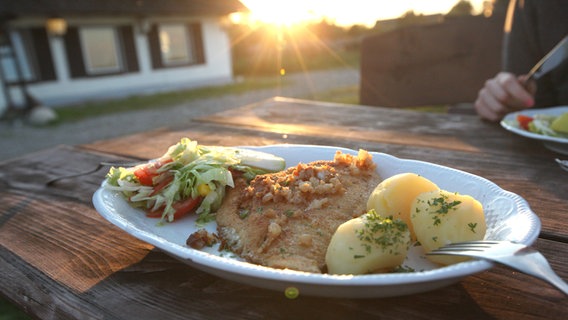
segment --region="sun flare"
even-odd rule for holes
[[[409,11],[413,11],[417,14],[447,13],[459,0],[399,0],[395,1],[389,0],[304,0],[239,0],[250,9],[249,21],[285,25],[290,25],[326,19],[340,25],[346,26],[356,24],[371,26],[378,20],[392,19],[400,17]],[[481,11],[484,0],[468,0],[477,12]]]
[[[268,23],[282,25],[292,25],[308,21],[314,19],[314,15],[306,4],[306,1],[299,1],[295,0],[281,1],[251,0],[241,0],[247,7],[251,9],[250,19],[253,21],[259,21],[264,23]]]
[[[368,29],[373,29],[378,21],[403,17],[411,11],[417,15],[447,14],[460,0],[289,0],[239,0],[248,8],[248,12],[238,12],[228,17],[233,24],[231,48],[245,58],[235,60],[235,65],[242,67],[246,74],[278,75],[280,80],[292,72],[302,72],[307,75],[310,70],[321,68],[322,64],[343,67],[356,68],[355,55],[351,41]],[[473,6],[475,11],[480,12],[479,8],[481,3],[494,0],[468,0]]]

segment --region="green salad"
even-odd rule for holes
[[[224,197],[227,187],[234,187],[234,178],[241,176],[250,180],[259,174],[280,171],[285,168],[285,159],[266,153],[242,148],[203,146],[187,138],[183,138],[180,142],[170,147],[164,155],[159,158],[144,164],[130,168],[118,167],[112,167],[107,174],[105,188],[121,193],[132,206],[144,210],[148,217],[159,218],[163,221],[171,222],[193,212],[197,214],[199,223],[205,223],[214,219],[214,213],[220,206]]]
[[[516,120],[519,127],[530,132],[543,135],[555,137],[568,138],[568,112],[557,116],[541,114],[536,114],[531,116],[520,114],[517,115]]]

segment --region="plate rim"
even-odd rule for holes
[[[223,277],[219,272],[225,272],[244,277],[270,281],[283,281],[300,285],[316,286],[321,287],[329,286],[352,287],[361,288],[399,286],[428,282],[456,280],[468,276],[490,269],[495,263],[483,260],[473,260],[429,270],[404,273],[370,274],[364,275],[342,275],[318,274],[289,270],[276,269],[222,257],[186,247],[183,249],[191,254],[181,257],[167,249],[164,244],[172,245],[170,241],[161,241],[159,236],[138,228],[126,219],[109,216],[102,204],[102,198],[105,192],[109,194],[113,192],[103,189],[105,179],[93,195],[93,203],[98,212],[107,220],[129,234],[158,248],[206,272],[213,266],[204,263],[213,261],[227,265],[232,269],[214,267],[214,272],[208,272]],[[457,169],[425,161],[401,158],[386,153],[369,151],[372,155],[377,154],[398,161],[413,162],[457,172],[492,185],[514,200],[516,208],[522,207],[526,209],[533,223],[531,230],[527,232],[527,236],[521,242],[530,245],[537,239],[541,226],[540,219],[531,209],[527,201],[518,195],[503,189],[493,182],[485,178]],[[241,147],[259,150],[266,150],[272,148],[290,148],[331,149],[357,154],[356,150],[345,148],[319,145],[299,144],[273,144],[262,146],[241,146]],[[179,243],[174,246],[182,247]],[[412,291],[413,294],[421,291]],[[259,277],[258,272],[263,272]],[[116,192],[114,195],[120,197]],[[132,232],[137,232],[136,236]]]
[[[531,132],[521,129],[511,124],[512,121],[516,121],[516,117],[521,114],[531,116],[538,114],[557,115],[561,114],[568,111],[568,105],[562,105],[548,108],[526,109],[509,113],[500,121],[500,125],[507,130],[521,136],[547,142],[553,142],[561,144],[568,144],[568,138],[565,138],[548,136]]]

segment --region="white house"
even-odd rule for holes
[[[225,29],[228,14],[247,9],[237,0],[0,0],[0,112],[28,110],[34,103],[51,106],[73,103],[88,100],[228,82],[232,81],[231,44]]]

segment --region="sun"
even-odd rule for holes
[[[249,19],[253,22],[259,21],[260,22],[279,25],[286,25],[288,26],[301,23],[315,19],[313,11],[306,5],[306,1],[299,0],[277,1],[255,0],[241,0],[242,3],[250,9]]]
[[[424,14],[447,13],[459,0],[240,0],[250,11],[249,21],[288,26],[305,22],[311,22],[325,19],[342,26],[351,26],[355,24],[364,25],[371,27],[375,25],[377,20],[395,19],[400,17],[409,11],[413,11],[417,14]],[[477,12],[481,12],[484,3],[492,0],[468,0],[474,7]]]

